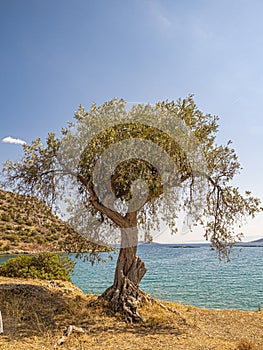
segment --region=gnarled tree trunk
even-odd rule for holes
[[[117,312],[118,311],[124,313],[128,321],[133,322],[140,322],[144,320],[139,314],[137,308],[141,297],[141,293],[139,287],[140,282],[146,272],[145,266],[142,260],[136,256],[138,241],[138,232],[136,215],[127,214],[131,222],[131,227],[125,228],[121,228],[121,245],[117,262],[116,267],[114,281],[113,285],[104,292],[101,297],[109,301],[112,309]]]

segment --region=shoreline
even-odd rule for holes
[[[146,261],[148,272],[142,282],[140,287],[153,296],[164,300],[192,305],[212,309],[220,309],[257,311],[260,307],[263,308],[262,293],[262,266],[260,265],[255,269],[253,265],[248,268],[251,249],[256,251],[255,254],[258,263],[262,261],[261,248],[248,248],[244,249],[245,259],[243,259],[241,254],[237,251],[238,255],[234,254],[231,263],[219,263],[208,249],[203,250],[199,249],[168,249],[164,250],[161,248],[155,251],[158,259],[163,259],[168,254],[172,262],[175,262],[175,266],[159,260],[156,260],[160,262],[156,268],[152,253],[146,248],[139,251],[139,256]],[[108,259],[108,253],[101,256],[106,260],[105,264],[96,263],[92,267],[89,262],[84,262],[83,259],[75,259],[75,254],[70,254],[68,258],[76,262],[74,275],[71,274],[71,278],[74,284],[82,289],[83,293],[102,293],[113,283],[114,271],[116,266],[117,254],[112,254],[113,259]],[[1,262],[7,261],[8,259],[18,257],[15,255],[2,255],[0,258]],[[192,254],[199,268],[192,266],[190,260],[184,256],[191,258]],[[206,266],[202,263],[202,259],[205,253],[208,253],[204,260],[212,265]],[[175,258],[183,259],[181,264],[177,265]],[[251,272],[243,278],[239,277],[248,270]],[[166,282],[166,278],[171,279]]]

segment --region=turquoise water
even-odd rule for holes
[[[168,245],[143,245],[138,247],[138,254],[143,260],[148,270],[141,283],[141,288],[159,299],[209,308],[226,308],[258,311],[258,304],[263,308],[263,247],[251,247],[243,248],[241,252],[236,247],[232,254],[230,263],[218,261],[216,252],[210,250],[209,246],[201,245],[197,248],[173,248]],[[114,259],[93,266],[78,259],[75,268],[75,273],[72,277],[72,281],[86,293],[100,294],[112,284],[117,255],[114,255]],[[70,255],[73,260],[74,255]]]
[[[141,288],[157,298],[170,301],[193,305],[200,307],[215,308],[225,308],[251,310],[258,310],[259,303],[263,308],[263,247],[251,248],[253,247],[243,248],[241,252],[235,247],[231,257],[231,262],[219,262],[217,257],[216,252],[210,250],[209,246],[200,246],[200,248],[172,248],[166,245],[141,245],[138,250],[138,254],[143,260],[148,270],[141,283]],[[86,293],[92,293],[99,294],[112,284],[117,255],[113,260],[103,264],[98,264],[92,267],[86,263],[78,262],[75,269],[75,274],[72,278],[73,282],[77,285]]]

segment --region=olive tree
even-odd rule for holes
[[[24,155],[20,161],[13,162],[7,161],[4,167],[5,183],[18,192],[36,196],[60,212],[78,233],[88,239],[100,244],[119,243],[119,252],[113,284],[101,296],[108,300],[113,310],[123,312],[130,321],[138,321],[143,320],[136,309],[143,295],[139,287],[140,282],[146,272],[145,264],[136,254],[139,239],[148,239],[164,222],[169,228],[171,233],[177,232],[177,220],[180,213],[184,212],[193,223],[202,226],[204,237],[218,250],[219,256],[228,256],[232,247],[242,236],[239,229],[246,218],[252,217],[261,210],[259,199],[253,197],[250,192],[240,194],[238,188],[231,186],[231,181],[240,170],[240,165],[230,141],[225,145],[218,145],[215,138],[218,128],[218,118],[209,114],[204,114],[197,107],[192,96],[176,101],[159,102],[154,105],[140,104],[128,108],[124,100],[114,99],[99,106],[93,104],[88,112],[81,105],[75,113],[74,120],[57,135],[50,133],[43,144],[39,138],[28,145],[24,145]]]

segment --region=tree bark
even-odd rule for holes
[[[146,269],[144,263],[140,258],[136,256],[138,241],[138,236],[137,219],[133,212],[126,215],[132,227],[126,228],[121,228],[121,245],[115,271],[114,281],[113,285],[104,292],[101,297],[109,301],[110,307],[116,312],[123,312],[128,322],[140,322],[144,321],[143,317],[139,314],[137,309],[141,299],[141,293],[139,287],[140,282],[146,272]]]
[[[3,334],[4,330],[3,329],[3,324],[1,310],[0,313],[0,335]]]

